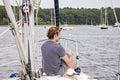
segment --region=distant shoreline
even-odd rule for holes
[[[72,24],[74,25],[68,25],[66,26],[68,27],[77,26],[75,27],[86,26],[90,26],[92,25],[76,25]],[[43,27],[41,26],[46,27],[44,26],[48,27],[53,26],[55,25],[36,25],[38,26],[34,25],[37,27]],[[9,27],[9,25],[0,25],[0,27]],[[60,27],[63,27],[67,25],[60,25]],[[97,26],[98,25],[94,25],[92,26]]]
[[[0,25],[0,27],[8,27],[10,25]]]

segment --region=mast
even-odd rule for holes
[[[87,22],[88,24],[88,20],[86,15],[86,25],[88,25]]]
[[[108,25],[108,19],[107,12],[107,8],[105,8],[105,25]]]
[[[101,24],[104,24],[103,13],[102,7],[101,9],[101,13],[100,18],[101,20]]]
[[[54,0],[54,4],[55,14],[55,23],[56,27],[59,27],[59,0]]]
[[[53,25],[53,16],[52,7],[51,10],[51,25]]]
[[[116,23],[118,23],[118,19],[116,14],[115,9],[113,5],[113,0],[111,0],[111,3],[113,11],[115,17]]]

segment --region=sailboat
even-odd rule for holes
[[[107,9],[105,9],[105,14],[104,15],[105,17],[103,19],[103,13],[101,8],[101,25],[99,25],[100,29],[108,29],[108,25],[107,27],[108,22],[107,11]]]
[[[112,26],[115,27],[120,27],[120,23],[118,22],[117,22]]]
[[[113,5],[113,1],[111,0],[111,3],[113,11],[115,17],[116,23],[112,26],[115,27],[120,27],[120,22],[119,24],[118,20],[115,9]]]
[[[19,26],[18,27],[17,20],[16,22],[15,17],[13,11],[9,2],[9,0],[3,0],[3,2],[5,6],[6,11],[11,22],[11,26],[10,26],[13,36],[14,36],[17,48],[20,59],[20,60],[22,67],[22,72],[21,70],[19,74],[13,74],[12,73],[11,78],[3,79],[4,80],[70,80],[70,79],[60,76],[52,76],[40,75],[40,72],[38,68],[37,72],[34,68],[34,65],[33,56],[35,52],[34,49],[34,9],[35,9],[33,5],[34,1],[37,1],[35,0],[22,0],[22,5],[20,6],[18,5],[20,9],[21,15],[21,19],[20,24],[23,24]],[[55,17],[56,21],[55,24],[58,28],[59,26],[59,4],[58,0],[54,0],[55,10]],[[91,77],[87,75],[82,72],[81,73],[80,75],[72,75],[74,78],[74,80],[95,80],[97,79],[91,78]],[[76,55],[77,61],[78,63],[79,58],[78,53],[77,51],[77,57]],[[77,49],[78,47],[76,47],[76,51]],[[77,46],[77,42],[76,45]]]
[[[63,26],[64,27],[59,27],[63,30],[72,30],[74,28],[69,26],[68,25],[67,21],[66,21]]]

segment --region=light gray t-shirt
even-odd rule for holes
[[[60,57],[64,57],[66,53],[65,52],[64,48],[59,44],[55,42],[51,41],[47,41],[42,45],[41,49],[42,53],[42,66],[44,70],[44,71],[47,75],[51,74],[60,75],[58,74],[57,74],[60,69],[61,64],[61,60]]]

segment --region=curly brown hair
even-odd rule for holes
[[[60,29],[57,27],[50,27],[47,33],[47,37],[50,39],[53,39],[55,34],[59,35],[58,34],[60,33]]]

